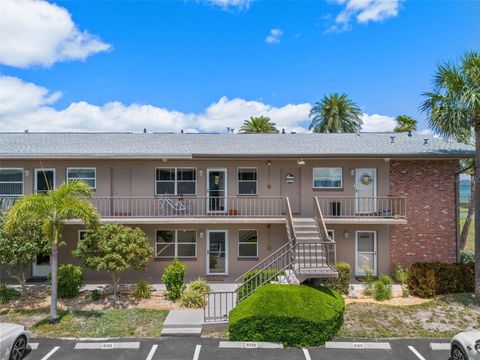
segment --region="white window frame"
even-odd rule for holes
[[[330,234],[331,232],[332,237],[331,235],[331,240],[335,241],[335,233],[334,229],[327,229],[327,236],[329,232]]]
[[[196,259],[198,252],[198,234],[196,229],[155,229],[155,258],[160,259],[171,259],[175,258],[184,259]],[[195,234],[195,243],[181,243],[179,244],[195,245],[195,256],[178,256],[178,231],[186,232],[184,231],[193,231]],[[169,244],[174,246],[174,256],[157,256],[157,244]],[[160,242],[157,241],[157,235],[158,231],[170,231],[174,233],[174,240],[172,243]]]
[[[355,276],[365,276],[365,273],[357,272],[358,241],[358,234],[361,233],[373,233],[374,235],[374,253],[373,251],[374,259],[374,269],[372,269],[374,273],[375,274],[372,275],[377,276],[378,272],[378,263],[377,246],[378,248],[377,231],[375,230],[356,230],[355,233]]]
[[[67,183],[71,180],[76,180],[80,181],[85,180],[94,180],[94,185],[92,188],[92,190],[96,190],[96,167],[67,167],[66,171],[66,175]],[[93,170],[94,172],[94,178],[70,178],[69,175],[69,170]]]
[[[22,185],[22,190],[21,194],[0,194],[0,196],[17,197],[23,196],[24,194],[24,176],[25,178],[24,172],[24,168],[5,168],[1,167],[0,170],[16,170],[21,171],[22,175],[22,181],[4,181],[0,182],[3,184],[7,183],[7,184],[11,183],[15,183],[16,184],[21,183]]]
[[[157,170],[166,169],[173,169],[175,172],[175,179],[173,180],[174,186],[174,193],[172,194],[167,194],[175,196],[178,195],[178,170],[194,170],[195,172],[195,179],[194,181],[188,180],[181,180],[179,181],[186,182],[193,182],[195,185],[195,189],[194,193],[190,194],[182,194],[180,195],[191,196],[196,196],[197,194],[198,189],[197,178],[198,172],[196,167],[156,167],[155,169],[154,178],[155,188],[154,190],[155,196],[163,196],[166,194],[161,194],[157,193],[157,183],[160,182],[167,182],[163,180],[157,180],[156,176],[157,172]]]
[[[53,171],[53,189],[57,188],[56,187],[56,169],[54,168],[35,168],[34,171],[34,192],[37,193],[38,193],[37,175],[39,172],[52,171]]]
[[[237,236],[237,257],[243,259],[255,259],[259,258],[259,233],[258,229],[238,229]],[[253,243],[240,242],[240,231],[256,231],[257,236],[256,249],[256,256],[244,256],[240,255],[240,245],[243,244],[249,244],[251,245]]]
[[[312,188],[314,189],[339,190],[343,189],[343,167],[330,167],[322,166],[320,167],[313,167],[312,170]],[[329,187],[315,186],[315,169],[335,169],[340,170],[340,186],[338,187]]]
[[[258,195],[258,168],[256,167],[238,167],[237,170],[237,195],[241,196]],[[256,186],[256,191],[255,193],[243,194],[240,193],[240,183],[242,182],[246,182],[251,183],[255,182]],[[255,170],[256,174],[256,179],[255,181],[249,180],[240,180],[239,178],[240,170],[245,170],[243,169],[250,170]]]

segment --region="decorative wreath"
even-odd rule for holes
[[[362,184],[367,185],[371,184],[372,180],[371,176],[367,174],[363,174],[365,175],[362,175],[361,180],[360,180]]]

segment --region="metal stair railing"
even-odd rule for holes
[[[325,245],[327,265],[334,270],[336,269],[336,245],[335,241],[328,236],[328,233],[318,198],[314,196],[314,216],[323,241],[322,241]]]

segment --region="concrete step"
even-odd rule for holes
[[[202,326],[192,326],[188,327],[187,326],[183,327],[175,328],[167,327],[163,327],[161,334],[163,336],[176,336],[174,337],[181,336],[200,336],[202,331]]]

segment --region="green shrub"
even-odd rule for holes
[[[470,292],[474,291],[475,276],[474,275],[474,263],[466,264],[458,263],[454,264],[436,263],[416,263],[411,266],[408,279],[408,286],[412,294],[416,296],[427,298],[442,294]]]
[[[190,308],[203,308],[205,305],[205,294],[198,290],[192,289],[187,287],[183,292],[180,298],[180,299],[182,306]]]
[[[367,269],[366,268],[364,277],[362,283],[364,285],[364,289],[363,291],[364,295],[369,296],[373,295],[374,289],[374,273],[372,269]]]
[[[100,300],[101,296],[101,294],[99,290],[98,289],[94,289],[91,293],[91,297],[92,301],[96,301]]]
[[[186,265],[182,263],[176,258],[172,262],[164,271],[162,277],[162,281],[165,283],[167,291],[167,297],[171,300],[175,300],[179,298],[185,286],[184,283],[184,278],[187,267]]]
[[[143,280],[140,280],[137,284],[135,289],[133,293],[133,296],[137,299],[149,299],[151,296],[151,287],[149,283]]]
[[[476,262],[475,261],[475,255],[474,251],[470,250],[462,250],[460,254],[460,262],[464,264],[468,264]]]
[[[205,279],[199,277],[195,280],[191,281],[188,285],[187,283],[187,289],[197,291],[201,293],[201,294],[205,294],[209,292],[211,292],[211,288],[209,284],[207,283]]]
[[[408,268],[399,266],[396,266],[395,270],[394,271],[394,277],[397,282],[400,283],[402,292],[402,297],[405,298],[409,297],[410,293],[407,282],[408,280],[408,276],[409,272]]]
[[[61,264],[58,269],[58,298],[74,298],[79,295],[80,291],[84,284],[83,272],[81,268],[72,264]]]
[[[280,271],[278,275],[274,276],[279,270],[269,269],[264,270],[253,270],[247,273],[243,278],[243,284],[239,287],[237,291],[238,297],[241,300],[250,294],[258,287],[263,283],[267,281],[276,281],[278,276],[284,275],[285,273],[284,271]]]
[[[8,286],[4,283],[0,283],[0,304],[4,304],[10,301],[15,298],[19,298],[20,294],[17,290]]]
[[[382,275],[379,279],[379,280],[374,283],[374,296],[375,300],[381,301],[391,299],[392,297],[392,290],[393,280],[387,275]]]
[[[264,341],[281,342],[286,346],[295,346],[300,347],[320,345],[334,337],[343,323],[343,315],[345,306],[343,297],[336,291],[324,287],[319,289],[301,285],[288,285],[268,284],[261,287],[234,308],[229,314],[229,335],[231,341]]]
[[[337,291],[344,295],[348,295],[349,291],[350,282],[351,270],[350,264],[343,262],[337,262],[336,267],[338,274],[338,278],[326,278],[324,281],[324,285],[327,287]]]

